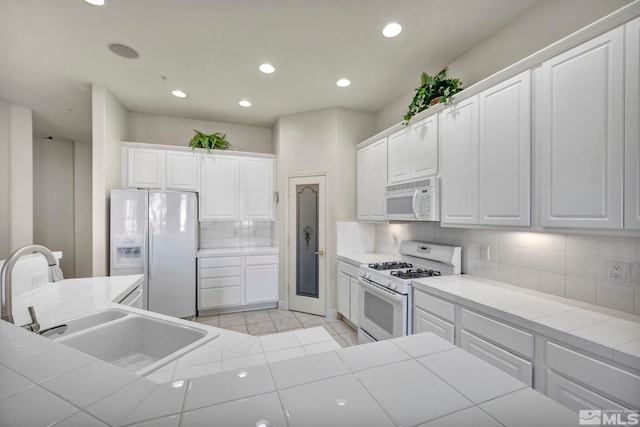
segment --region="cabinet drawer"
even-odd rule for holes
[[[338,264],[338,271],[341,271],[346,274],[352,277],[356,277],[356,279],[359,275],[359,267],[354,266],[345,262],[339,261]]]
[[[478,335],[513,351],[529,359],[533,359],[534,353],[534,339],[532,334],[520,330],[505,324],[467,310],[462,308],[462,313],[461,324],[463,329],[474,332]]]
[[[455,341],[455,330],[454,325],[428,313],[420,309],[415,309],[414,320],[415,327],[414,333],[431,332],[448,341],[453,344]]]
[[[243,267],[222,267],[220,268],[205,268],[200,270],[200,279],[206,278],[225,277],[231,277],[236,276],[241,277],[243,273]]]
[[[631,409],[622,406],[600,395],[548,370],[546,372],[546,393],[550,398],[575,411],[583,410],[586,408],[595,408],[603,410],[627,410]]]
[[[519,380],[531,387],[533,383],[533,365],[532,363],[475,336],[463,330],[460,336],[460,344],[461,348]]]
[[[246,265],[257,265],[274,264],[278,264],[278,255],[261,255],[257,256],[247,256],[245,262]]]
[[[224,288],[204,289],[199,291],[199,309],[215,308],[221,306],[238,305],[243,303],[242,287],[228,287]]]
[[[242,276],[230,276],[228,277],[223,277],[201,278],[200,281],[200,289],[215,288],[223,287],[242,286]]]
[[[199,268],[223,267],[227,267],[242,266],[243,257],[217,257],[213,258],[199,258]]]
[[[547,341],[546,357],[547,367],[567,377],[572,378],[581,383],[624,403],[629,404],[636,408],[640,408],[640,377],[600,361]]]
[[[439,298],[434,297],[426,293],[416,290],[414,291],[414,302],[416,307],[442,318],[450,322],[455,322],[455,305]]]

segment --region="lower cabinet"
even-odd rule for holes
[[[415,333],[426,332],[431,332],[452,343],[455,343],[455,328],[454,324],[455,316],[455,305],[441,299],[415,289],[414,292],[413,328]]]
[[[337,309],[340,314],[353,325],[357,327],[358,317],[358,296],[359,292],[358,271],[358,267],[352,265],[341,261],[338,262],[337,283]]]
[[[266,304],[271,303],[275,306],[278,300],[278,255],[256,255],[254,256],[224,256],[198,259],[198,311],[209,310],[229,311],[242,310],[256,304]]]
[[[425,332],[431,332],[452,343],[454,343],[454,332],[455,328],[453,324],[445,321],[417,307],[414,311],[414,328],[416,333]]]

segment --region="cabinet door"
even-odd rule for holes
[[[593,228],[622,228],[623,161],[624,135],[624,28],[620,27],[543,63],[542,70],[542,86],[540,119],[541,123],[541,222],[543,226]]]
[[[163,183],[165,156],[165,151],[159,150],[136,148],[128,148],[128,168],[127,181],[128,187],[135,188],[155,188],[159,189],[163,187]]]
[[[526,71],[481,93],[479,99],[479,224],[494,225],[530,226],[531,106],[531,71]]]
[[[370,149],[367,147],[357,151],[356,163],[357,173],[356,185],[357,195],[357,218],[360,220],[368,220],[369,218],[370,207],[369,206],[371,198],[369,195],[369,184],[368,180],[369,160],[371,153]]]
[[[351,314],[350,309],[351,305],[350,300],[350,276],[341,271],[338,271],[337,278],[337,309],[340,314],[349,319],[351,318]]]
[[[370,184],[368,192],[365,196],[371,199],[369,203],[370,210],[369,215],[370,219],[375,220],[385,220],[385,197],[387,170],[387,142],[386,138],[374,144],[370,147],[371,152],[370,163],[368,170],[368,180]]]
[[[197,186],[197,178],[198,174],[197,165],[197,157],[195,153],[174,152],[168,151],[166,153],[166,189],[192,190],[196,190]]]
[[[203,155],[201,160],[200,211],[200,220],[240,220],[240,210],[239,205],[240,193],[240,160],[238,157],[215,155]]]
[[[350,280],[350,319],[352,323],[356,326],[358,326],[358,309],[359,305],[358,301],[359,295],[359,289],[360,285],[359,284],[358,279],[351,277]]]
[[[533,383],[533,365],[532,363],[469,333],[467,331],[461,330],[460,343],[461,348],[510,375],[518,379],[531,387]]]
[[[274,220],[274,165],[275,161],[273,159],[251,158],[244,159],[243,208],[243,216],[245,220]]]
[[[437,174],[438,170],[438,123],[437,114],[411,125],[408,138],[409,140],[410,164],[410,168],[409,172],[412,179],[419,179]]]
[[[442,199],[441,214],[442,223],[459,224],[478,224],[478,95],[471,98],[464,100],[442,112],[440,127],[442,134],[442,164],[441,195]]]
[[[246,267],[245,284],[246,295],[245,304],[278,301],[278,264],[272,265],[252,265]]]
[[[415,328],[414,333],[427,332],[431,332],[452,343],[454,343],[454,325],[439,318],[421,309],[415,307],[414,316],[414,322]]]
[[[626,117],[625,128],[625,207],[624,222],[626,228],[635,229],[640,229],[640,17],[626,25],[626,62],[625,113]]]
[[[546,372],[546,393],[549,397],[568,408],[577,411],[587,409],[616,410],[630,410],[630,407],[625,407],[607,398],[561,376],[554,373],[547,369]]]
[[[387,182],[389,184],[393,184],[409,180],[411,177],[410,171],[411,165],[411,155],[409,143],[409,128],[406,128],[392,134],[388,137],[387,148],[388,161]]]

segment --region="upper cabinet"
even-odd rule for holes
[[[196,153],[188,151],[173,151],[165,149],[157,149],[122,146],[123,169],[127,171],[123,179],[123,188],[144,188],[155,189],[186,190],[195,191],[197,187],[198,165]]]
[[[624,143],[624,28],[620,27],[542,63],[541,109],[537,113],[540,122],[540,134],[538,140],[541,147],[540,175],[541,181],[541,222],[543,226],[560,227],[603,228],[609,229],[622,227]]]
[[[531,72],[527,71],[494,86],[445,110],[441,115],[442,167],[442,222],[446,224],[470,224],[512,226],[530,226],[531,129]]]
[[[387,178],[387,138],[383,138],[357,151],[357,215],[359,220],[380,221],[385,219],[385,190]]]
[[[128,148],[126,154],[127,161],[126,164],[127,172],[126,187],[133,188],[146,188],[159,189],[163,188],[164,184],[165,152],[161,150],[138,148]]]
[[[201,158],[200,207],[200,221],[218,220],[275,220],[274,209],[274,181],[275,159],[258,157],[244,157],[222,154],[203,154]]]
[[[478,95],[459,102],[442,112],[440,116],[442,160],[441,199],[441,223],[464,224],[478,224]]]
[[[415,123],[408,127],[392,134],[388,138],[388,160],[387,183],[392,184],[418,180],[437,174],[438,160],[438,117],[434,115]]]
[[[640,17],[626,25],[626,69],[625,108],[626,116],[625,139],[625,228],[634,229],[640,229]]]

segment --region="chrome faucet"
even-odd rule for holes
[[[59,281],[63,279],[62,271],[58,268],[56,259],[53,253],[46,247],[39,245],[27,245],[17,250],[6,259],[0,271],[0,286],[1,290],[0,299],[0,318],[11,323],[14,323],[12,312],[12,275],[13,269],[18,259],[24,255],[36,252],[42,254],[46,258],[49,268],[49,280],[53,282]],[[23,326],[26,328],[33,331],[39,330],[39,325],[37,321],[33,307],[29,307],[29,312],[31,317],[32,323]]]

